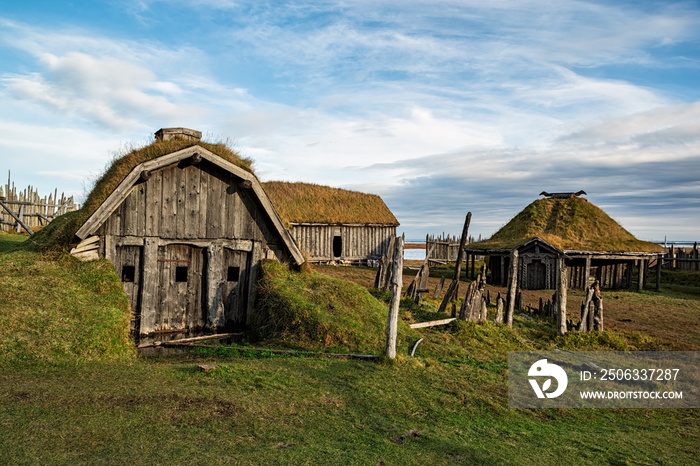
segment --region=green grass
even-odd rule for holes
[[[309,356],[286,357],[237,349],[203,348],[168,358],[136,359],[123,341],[127,329],[125,299],[109,262],[80,263],[61,254],[48,256],[14,247],[18,240],[0,234],[0,355],[0,464],[388,464],[695,464],[700,416],[697,410],[508,409],[507,404],[507,351],[534,349],[651,349],[660,343],[651,337],[645,341],[618,331],[556,337],[551,321],[515,317],[515,328],[458,321],[446,326],[410,331],[406,323],[440,317],[431,299],[420,307],[403,299],[401,313],[402,342],[397,360],[372,362]],[[363,287],[317,274],[291,273],[277,264],[267,263],[259,292],[268,296],[261,303],[270,318],[280,318],[261,343],[281,343],[298,348],[376,352],[382,348],[386,311],[386,294],[374,291],[375,298]],[[424,338],[413,359],[406,354],[416,337]],[[200,364],[214,364],[219,368],[206,373],[197,369]],[[96,349],[95,341],[104,341],[104,349]],[[650,299],[645,292],[637,298],[643,302]],[[324,330],[335,336],[326,342]],[[293,325],[282,325],[291,315]]]
[[[83,263],[70,256],[60,255],[50,259],[36,252],[14,249],[0,254],[0,341],[0,351],[4,362],[56,362],[70,360],[99,359],[116,359],[133,357],[134,350],[128,334],[129,313],[127,300],[111,263],[105,260]],[[7,249],[6,244],[16,242],[2,234],[0,244],[0,250]]]
[[[285,266],[275,261],[264,261],[261,270],[261,277],[258,283],[258,295],[255,318],[248,326],[248,332],[255,341],[270,345],[278,345],[343,353],[350,352],[373,354],[381,354],[385,341],[385,332],[387,317],[387,307],[375,298],[362,286],[315,272],[292,272]],[[409,335],[416,336],[406,325],[400,325],[399,344],[405,343]]]
[[[610,251],[623,252],[661,252],[662,248],[654,243],[638,240],[598,207],[582,198],[573,198],[569,199],[538,199],[526,207],[490,238],[470,245],[470,247],[480,249],[510,249],[538,236],[557,248],[568,250]]]

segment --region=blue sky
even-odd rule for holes
[[[473,213],[471,233],[489,236],[542,192],[586,190],[589,198],[640,239],[698,240],[700,229],[700,12],[699,2],[645,1],[291,1],[181,0],[21,1],[0,5],[0,180],[8,168],[18,186],[32,185],[47,193],[55,187],[82,197],[113,156],[131,145],[147,144],[160,127],[183,126],[201,130],[209,141],[225,140],[254,161],[257,174],[264,180],[305,181],[379,193],[398,218],[408,238],[422,238],[427,233],[458,233],[467,210]]]

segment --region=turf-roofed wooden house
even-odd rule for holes
[[[656,257],[662,250],[658,244],[638,240],[600,209],[580,196],[584,192],[574,193],[543,193],[546,197],[535,201],[529,205],[490,238],[470,245],[465,251],[472,256],[486,256],[492,283],[506,285],[511,264],[511,253],[517,249],[518,287],[522,289],[555,289],[559,256],[565,258],[568,288],[585,288],[597,279],[602,288],[629,288],[632,281],[632,270],[636,263],[642,263]]]
[[[71,253],[82,258],[106,258],[112,261],[122,281],[132,309],[132,331],[137,334],[219,333],[244,327],[253,305],[256,277],[261,259],[268,258],[296,264],[304,263],[304,258],[250,167],[250,161],[242,158],[222,145],[200,142],[201,133],[183,128],[170,128],[157,131],[155,143],[118,159],[97,184],[85,203],[86,219],[76,234],[82,241]]]
[[[399,223],[382,199],[377,195],[307,183],[267,182],[262,185],[270,199],[288,228],[291,235],[311,262],[368,263],[381,258],[387,251],[390,239],[396,236],[396,229]]]

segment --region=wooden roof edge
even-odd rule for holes
[[[130,189],[140,177],[142,172],[156,170],[173,164],[197,154],[203,158],[238,177],[251,182],[253,191],[257,197],[295,261],[299,265],[304,262],[304,257],[294,241],[262,188],[258,179],[251,173],[243,169],[215,154],[200,145],[194,145],[182,150],[143,162],[135,167],[133,169],[86,221],[76,233],[79,238],[84,239],[96,231],[130,193]]]

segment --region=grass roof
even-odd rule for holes
[[[281,218],[286,224],[295,223],[348,224],[377,224],[398,226],[399,223],[382,199],[377,195],[313,184],[296,182],[271,181],[262,184],[264,189]]]
[[[601,209],[584,199],[575,197],[568,199],[539,199],[531,203],[490,238],[470,245],[474,249],[511,249],[531,239],[537,237],[562,250],[621,252],[661,252],[662,248],[654,243],[638,240],[611,218]]]
[[[41,250],[60,249],[66,249],[75,239],[75,233],[119,185],[134,168],[144,162],[197,145],[202,147],[243,169],[254,174],[252,167],[252,160],[242,157],[224,144],[220,143],[210,143],[176,137],[168,141],[158,140],[144,147],[133,149],[124,155],[115,158],[105,172],[96,182],[81,209],[53,221],[48,227],[43,229],[31,238],[28,244]]]

